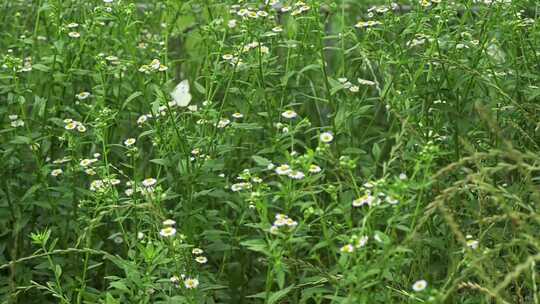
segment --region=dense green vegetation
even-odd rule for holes
[[[396,3],[380,0],[235,1],[231,0],[0,0],[0,298],[3,303],[253,303],[282,304],[352,303],[539,303],[540,219],[540,59],[540,3],[533,0],[401,0]]]

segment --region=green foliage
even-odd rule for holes
[[[540,158],[539,89],[540,53],[539,3],[530,0],[390,1],[316,0],[293,1],[231,0],[140,1],[132,0],[0,0],[0,29],[0,292],[1,303],[223,303],[310,304],[339,303],[540,303],[537,280],[539,251]]]

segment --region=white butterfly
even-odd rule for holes
[[[174,102],[177,106],[184,107],[188,106],[192,98],[192,96],[189,91],[190,87],[189,86],[189,82],[186,78],[186,80],[181,81],[170,94],[174,101]]]

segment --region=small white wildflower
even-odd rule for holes
[[[385,200],[391,205],[395,205],[399,203],[400,202],[396,199],[390,196],[387,196]]]
[[[356,241],[355,246],[356,248],[360,248],[366,246],[369,239],[369,237],[367,236],[363,236],[361,237]]]
[[[204,264],[207,263],[208,259],[206,257],[202,256],[199,256],[195,258],[195,261],[200,264]]]
[[[72,121],[67,123],[66,122],[65,129],[68,130],[72,130],[76,128],[77,128],[78,123],[74,121]]]
[[[194,278],[188,278],[184,280],[184,286],[188,289],[194,289],[198,287],[199,286],[199,282],[198,279]]]
[[[290,178],[299,180],[304,178],[305,176],[305,174],[303,172],[295,170],[293,170],[289,172],[288,175]]]
[[[81,124],[77,125],[77,131],[81,132],[82,133],[86,132],[86,130],[87,130],[85,126]]]
[[[420,280],[418,281],[417,281],[413,284],[412,289],[417,292],[423,291],[427,286],[427,282],[424,280]]]
[[[330,132],[325,132],[320,134],[319,139],[324,143],[331,143],[334,138],[333,134]]]
[[[243,118],[243,114],[242,114],[238,112],[234,113],[232,115],[233,118],[238,119]]]
[[[155,185],[157,182],[158,181],[154,178],[148,178],[142,181],[143,186],[147,187],[151,187]]]
[[[140,116],[137,120],[137,124],[140,125],[141,125],[147,121],[148,117],[145,115]]]
[[[129,138],[124,141],[125,146],[129,147],[133,145],[134,143],[135,145],[136,139],[134,138]]]
[[[480,243],[476,240],[475,240],[470,239],[466,241],[467,246],[472,249],[475,250],[478,248],[479,244]]]
[[[229,126],[230,120],[225,118],[223,119],[221,119],[218,123],[217,127],[220,128],[225,128],[228,124]]]
[[[60,175],[64,172],[63,171],[62,169],[54,169],[53,171],[52,169],[51,176],[55,177]]]
[[[284,112],[280,115],[283,117],[289,119],[293,119],[297,117],[297,113],[291,110],[288,110]]]
[[[177,222],[171,219],[167,219],[165,220],[161,223],[165,226],[174,226],[176,223]]]
[[[313,164],[311,165],[310,166],[308,171],[311,173],[317,173],[321,172],[321,168],[318,166]]]
[[[345,245],[340,248],[340,252],[346,253],[350,253],[354,252],[355,248],[354,246],[350,244],[347,244]]]
[[[362,85],[366,85],[371,86],[375,85],[376,83],[372,81],[359,78],[358,79],[358,83]]]
[[[172,227],[166,227],[160,230],[160,235],[164,237],[168,237],[173,236],[176,234],[176,229]]]
[[[76,93],[76,98],[80,100],[84,100],[88,98],[91,94],[88,92],[81,92],[77,94]]]
[[[365,205],[372,206],[375,200],[375,197],[371,195],[369,193],[365,195],[357,199],[356,199],[352,202],[352,206],[355,207],[360,207]]]
[[[290,166],[286,164],[283,164],[275,168],[275,172],[279,175],[286,175],[290,173],[291,171],[291,170]]]

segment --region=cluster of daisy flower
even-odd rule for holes
[[[299,1],[295,2],[292,6],[290,5],[282,5],[277,1],[273,1],[272,0],[273,4],[271,4],[274,8],[282,13],[286,13],[290,11],[292,16],[295,16],[303,13],[308,11],[312,8],[304,2],[303,1]]]
[[[473,3],[483,4],[487,5],[498,4],[512,4],[512,0],[473,0]]]
[[[200,264],[204,264],[208,262],[208,260],[205,256],[201,255],[205,252],[202,249],[198,248],[193,248],[192,250],[192,254],[196,256],[195,259],[196,262]]]
[[[170,278],[170,282],[177,288],[181,287],[180,286],[180,282],[182,281],[185,288],[188,289],[194,289],[198,287],[199,285],[199,279],[195,278],[186,277],[183,273],[180,277],[176,276],[174,276]]]
[[[134,182],[130,181],[127,181],[125,185],[129,187],[123,192],[128,196],[132,196],[133,195],[135,191],[144,195],[145,194],[150,194],[154,193],[155,189],[155,185],[157,184],[157,180],[154,178],[148,178],[142,181],[140,186],[136,186]]]
[[[348,89],[350,92],[355,93],[359,92],[360,88],[361,85],[368,86],[373,86],[377,84],[373,81],[367,80],[359,78],[357,80],[359,85],[355,85],[346,78],[342,77],[343,78],[338,78],[338,80],[342,85],[344,89]]]
[[[157,121],[160,117],[164,117],[167,116],[168,110],[167,106],[163,105],[158,107],[157,112],[155,115],[151,114],[152,113],[143,114],[139,116],[136,122],[139,127],[141,127],[150,119],[155,118]],[[173,110],[179,107],[179,105],[174,101],[169,101],[168,105],[172,112],[174,112]],[[197,105],[190,105],[186,107],[188,108],[187,109],[192,112],[196,112],[198,109]]]
[[[479,245],[479,241],[474,239],[473,240],[473,236],[469,234],[470,235],[466,235],[466,243],[467,247],[473,250],[474,250],[478,249]]]
[[[407,41],[406,46],[410,48],[425,44],[427,42],[433,42],[434,40],[434,38],[430,37],[431,36],[424,34],[420,33],[415,35],[415,38],[411,39],[412,40]]]
[[[209,154],[201,153],[201,150],[198,148],[196,148],[192,150],[191,153],[192,156],[190,158],[191,161],[194,161],[198,159],[206,160],[210,160],[211,158],[211,156]]]
[[[81,101],[86,99],[90,97],[91,95],[91,93],[84,91],[82,92],[81,92],[75,95],[77,99]]]
[[[366,246],[368,242],[369,238],[368,236],[353,236],[351,239],[350,243],[349,243],[345,245],[340,248],[340,252],[345,253],[352,253],[356,250]]]
[[[79,24],[74,22],[68,24],[64,27],[66,28],[68,32],[68,36],[72,38],[80,38],[81,34],[76,30],[79,26]]]
[[[368,8],[367,13],[368,11],[368,17],[370,18],[374,16],[374,13],[383,14],[392,10],[396,10],[399,9],[399,4],[398,4],[394,2],[389,5],[371,6],[373,7]]]
[[[114,178],[107,178],[103,179],[99,179],[95,180],[90,183],[90,190],[94,192],[98,192],[102,193],[105,192],[113,186],[119,185],[122,182],[118,179]]]
[[[148,74],[152,72],[156,72],[157,71],[162,72],[167,70],[169,68],[161,63],[159,59],[154,59],[148,64],[143,65],[139,68],[139,72],[145,73]]]
[[[429,7],[433,5],[441,3],[442,0],[420,0],[420,5],[424,7]]]
[[[231,186],[231,191],[235,192],[252,189],[253,183],[258,184],[262,183],[263,180],[260,177],[252,175],[249,169],[244,169],[242,173],[238,175],[237,180],[242,180],[243,182],[236,183]]]
[[[354,207],[359,207],[366,206],[370,207],[374,205],[376,205],[380,203],[380,199],[378,197],[374,196],[369,192],[358,198],[353,200],[352,205]]]
[[[290,218],[286,215],[277,213],[275,216],[275,219],[270,229],[270,233],[274,233],[273,234],[277,233],[280,229],[284,227],[290,230],[294,229],[298,224],[299,223],[295,221]]]
[[[11,127],[15,128],[19,127],[23,127],[24,125],[24,121],[21,119],[19,119],[18,115],[10,115],[8,116],[9,118]]]
[[[65,126],[63,127],[67,130],[75,130],[75,129],[81,133],[87,132],[86,131],[87,129],[81,122],[73,120],[74,119],[64,119]]]
[[[373,20],[370,20],[366,21],[358,21],[354,26],[354,27],[359,28],[369,28],[377,26],[382,24],[382,22]]]
[[[281,175],[285,175],[291,178],[292,179],[300,180],[304,178],[305,174],[301,171],[297,170],[293,170],[288,164],[283,164],[278,166],[277,165],[274,170],[276,174]]]
[[[383,187],[387,181],[384,179],[380,179],[375,181],[370,181],[363,184],[364,194],[360,197],[353,200],[352,205],[354,207],[359,207],[366,206],[370,207],[378,205],[384,201],[391,205],[395,205],[399,203],[397,199],[390,195],[383,193],[385,192],[378,191],[377,187]],[[405,174],[401,173],[398,178],[402,181],[407,178]],[[376,192],[376,195],[371,193]]]
[[[164,228],[161,229],[159,233],[162,237],[171,237],[175,235],[177,231],[175,227],[176,223],[175,221],[171,219],[166,219],[168,220],[163,221],[163,224]]]
[[[10,69],[16,72],[28,72],[32,71],[32,58],[30,57],[26,57],[22,59],[12,56],[8,54],[4,56],[3,60],[3,64],[0,66],[4,69]],[[8,53],[10,53],[13,51],[9,48]]]

